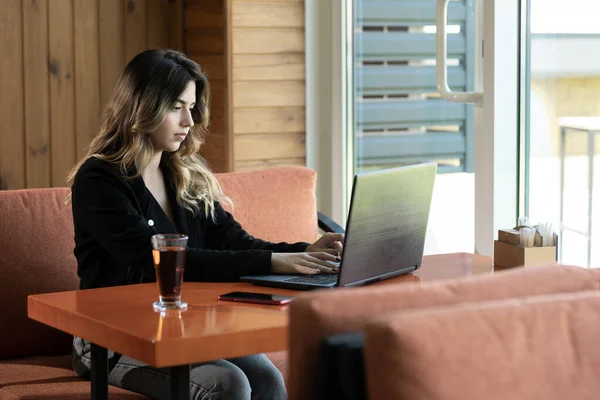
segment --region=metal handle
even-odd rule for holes
[[[462,103],[472,103],[478,106],[483,106],[483,93],[479,92],[455,92],[451,91],[448,85],[447,74],[447,36],[446,31],[448,8],[448,2],[451,0],[437,0],[436,9],[436,82],[437,88],[442,98],[448,101]]]

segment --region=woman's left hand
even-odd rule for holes
[[[325,252],[336,255],[339,258],[343,249],[344,234],[338,233],[326,233],[321,237],[314,243],[307,247],[306,252]]]

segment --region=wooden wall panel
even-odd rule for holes
[[[225,13],[226,7],[226,0],[193,0],[188,2],[185,12],[185,25],[187,29],[226,28],[226,23]]]
[[[304,54],[305,49],[304,34],[303,29],[299,29],[277,28],[269,29],[262,27],[256,29],[246,28],[234,28],[233,33],[233,55],[256,54]]]
[[[256,161],[285,158],[297,158],[305,156],[305,135],[303,131],[296,133],[285,133],[267,134],[245,135],[236,135],[234,142],[234,150],[236,157],[236,161]]]
[[[284,165],[305,165],[305,77],[304,0],[188,0],[185,10],[185,52],[200,64],[212,85],[212,120],[210,132],[203,150],[203,155],[218,172],[269,168]]]
[[[49,187],[51,183],[50,174],[50,135],[49,112],[48,42],[48,7],[47,0],[25,0],[23,4],[23,35],[25,106],[25,127],[26,183],[27,187]],[[10,131],[4,131],[3,134],[14,134]]]
[[[90,141],[99,132],[100,126],[101,100],[100,47],[98,8],[100,0],[74,0],[75,5],[74,12],[75,52],[75,83],[76,115],[75,119],[77,160],[83,156]]]
[[[262,133],[293,132],[305,132],[305,107],[266,107],[264,108],[239,108],[234,111],[234,130],[239,134]]]
[[[147,6],[146,6],[147,0],[123,0],[125,7],[124,27],[125,29],[125,62],[128,63],[136,55],[148,48],[148,33],[146,17]]]
[[[169,20],[162,16],[169,15],[170,7],[168,2],[154,0],[147,2],[146,6],[147,46],[149,48],[169,48],[170,42],[170,27]]]
[[[266,2],[271,4],[276,3],[294,3],[303,2],[303,0],[272,0],[268,1],[262,0],[242,0],[246,3],[264,3]]]
[[[31,187],[64,186],[66,173],[71,169],[100,127],[100,115],[127,60],[146,48],[155,47],[183,48],[183,0],[1,0],[0,5],[0,87],[11,96],[0,96],[0,124],[4,127],[0,132],[0,188],[14,189]]]
[[[71,0],[49,1],[48,7],[49,54],[50,88],[50,136],[52,141],[50,145],[51,155],[51,186],[64,186],[66,176],[76,161],[75,144],[75,106],[73,45],[74,37],[72,24],[64,21],[73,21],[73,4]]]
[[[2,49],[2,57],[0,57],[0,87],[4,93],[10,93],[10,95],[0,95],[0,122],[2,126],[0,130],[0,189],[14,189],[26,187],[24,144],[24,91],[23,60],[23,38],[22,34],[23,8],[22,0],[5,0],[0,2],[0,28],[2,32],[0,36],[0,49]]]
[[[288,166],[306,166],[306,160],[304,156],[299,158],[272,159],[268,159],[259,161],[237,161],[235,167],[237,172],[243,172],[273,168]]]
[[[305,73],[304,0],[188,0],[185,12],[185,51],[203,68],[213,88],[212,117],[211,132],[207,139],[203,153],[211,165],[220,172],[268,168],[284,165],[305,165]]]
[[[186,53],[192,57],[197,57],[207,55],[224,55],[226,44],[223,28],[186,28],[186,40]],[[197,58],[196,62],[200,63],[201,58]],[[208,2],[213,0],[204,0]],[[195,39],[190,41],[191,37]]]
[[[305,86],[303,81],[282,81],[274,80],[252,81],[245,81],[235,80],[233,86],[234,96],[233,103],[234,109],[243,108],[278,107],[301,106],[305,106]]]
[[[263,80],[267,75],[271,81],[278,80],[287,80],[304,81],[305,77],[305,57],[303,53],[292,53],[290,54],[275,54],[269,55],[265,54],[255,55],[237,55],[233,60],[233,73],[237,80],[244,81]]]
[[[104,107],[108,101],[116,82],[121,74],[125,64],[124,29],[124,7],[123,0],[103,0],[99,2],[99,40],[100,62],[100,86],[101,106]]]
[[[169,16],[170,26],[170,47],[173,49],[183,51],[184,49],[184,31],[185,11],[185,7],[184,5],[187,0],[169,0],[170,8]]]
[[[232,70],[232,123],[234,170],[244,171],[290,165],[305,165],[305,70],[304,1],[231,0]]]
[[[216,80],[221,81],[227,81],[227,72],[225,67],[224,69],[225,60],[223,54],[203,54],[197,60],[204,74],[205,74],[211,83]]]
[[[228,61],[228,51],[227,0],[189,0],[186,4],[184,21],[185,29],[185,39],[184,50],[189,57],[198,63],[208,79],[211,87],[211,120],[208,134],[201,152],[203,156],[215,172],[230,172],[232,168],[231,134],[229,113],[230,101],[230,69]]]
[[[285,2],[271,1],[250,2],[243,0],[236,0],[235,5],[232,10],[231,23],[234,28],[249,27],[251,28],[262,27],[269,29],[276,27],[293,28],[304,28],[304,1]]]

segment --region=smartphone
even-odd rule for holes
[[[293,300],[293,297],[280,295],[246,292],[236,292],[238,291],[228,293],[218,296],[219,300],[254,303],[276,305],[281,305],[286,304]]]

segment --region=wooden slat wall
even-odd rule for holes
[[[50,106],[49,110],[50,122],[50,134],[51,140],[50,147],[51,183],[55,185],[64,180],[65,171],[69,170],[72,166],[72,161],[75,156],[75,121],[74,53],[73,49],[74,43],[74,24],[67,24],[63,21],[73,21],[74,5],[71,0],[66,1],[48,1],[49,60],[50,80]],[[78,4],[83,4],[76,2],[75,7],[79,8]]]
[[[2,58],[0,58],[0,87],[4,93],[0,96],[0,188],[21,188],[26,186],[25,165],[24,112],[24,91],[23,82],[24,78],[23,59],[24,54],[23,41],[23,9],[22,0],[5,0],[0,5],[0,48],[2,52]]]
[[[100,125],[100,115],[98,111],[106,102],[101,100],[101,82],[100,65],[101,55],[100,51],[99,16],[97,0],[74,0],[74,26],[75,85],[76,112],[75,119],[75,150],[77,159],[83,156],[87,145],[96,134]],[[116,82],[117,76],[112,82]]]
[[[89,142],[99,129],[101,110],[106,102],[118,77],[131,57],[146,48],[167,47],[183,49],[183,0],[1,0],[0,5],[0,86],[6,95],[0,96],[0,187],[11,189],[56,186],[65,186],[65,176],[81,155]]]
[[[253,170],[285,165],[305,165],[305,77],[304,0],[231,0],[231,16],[232,103],[233,171]]]
[[[232,170],[231,137],[229,110],[229,99],[230,79],[229,56],[227,39],[228,31],[227,19],[228,9],[227,0],[188,0],[186,4],[184,24],[185,25],[184,48],[187,55],[199,64],[208,78],[211,88],[210,92],[211,96],[211,121],[208,135],[202,150],[202,154],[215,172],[227,172]]]
[[[51,185],[50,160],[49,83],[48,58],[48,7],[47,0],[25,0],[23,4],[23,41],[24,63],[24,96],[26,181],[28,187],[46,187]],[[6,131],[2,134],[14,134],[10,131]]]
[[[253,170],[285,165],[305,165],[305,70],[304,39],[304,0],[189,0],[185,9],[185,52],[200,65],[207,75],[212,86],[211,127],[203,152],[213,169],[219,172]]]

